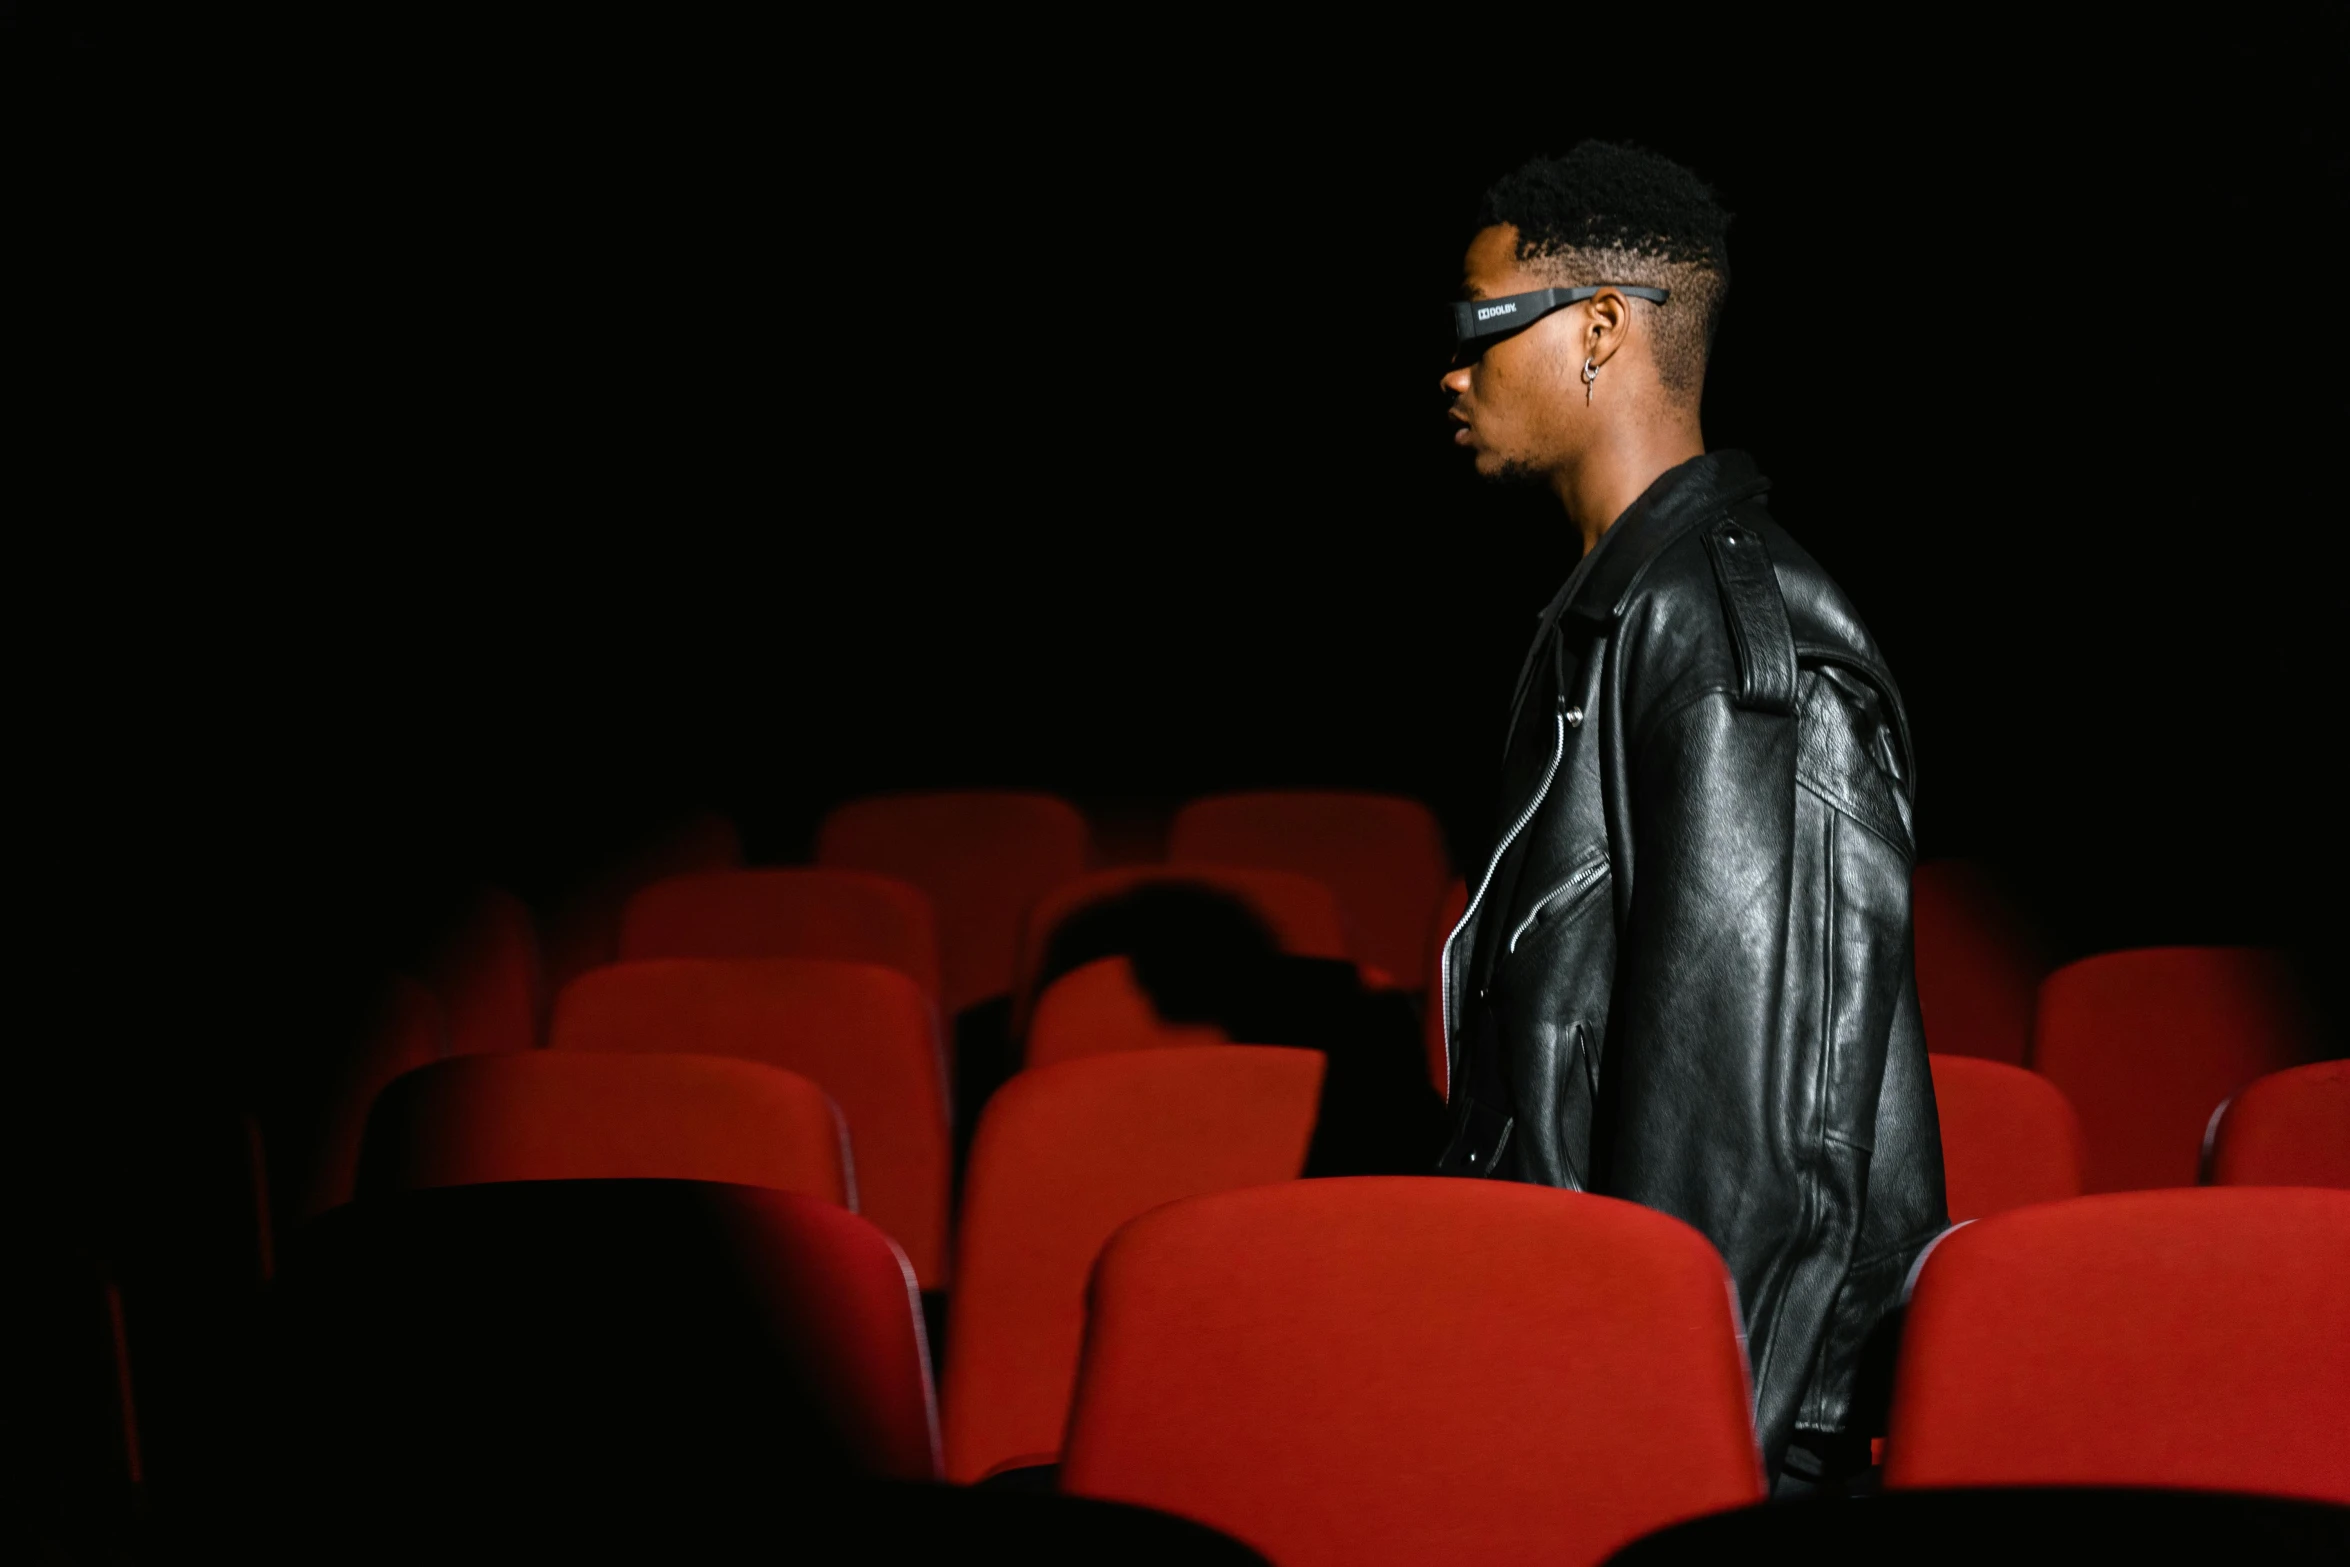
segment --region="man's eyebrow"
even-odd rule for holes
[[[1487,297],[1485,292],[1481,286],[1470,280],[1464,278],[1461,289],[1461,299],[1469,301],[1479,300]]]

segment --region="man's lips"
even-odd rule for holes
[[[1473,427],[1468,418],[1454,410],[1447,415],[1462,427],[1454,432],[1453,441],[1455,445],[1464,446],[1473,444]]]

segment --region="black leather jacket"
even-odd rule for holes
[[[1520,679],[1506,751],[1504,833],[1444,951],[1442,983],[1453,1075],[1453,1134],[1443,1167],[1623,1197],[1675,1215],[1707,1234],[1729,1264],[1744,1312],[1764,1457],[1775,1476],[1793,1430],[1845,1431],[1863,1339],[1898,1300],[1910,1262],[1947,1222],[1938,1127],[1911,967],[1912,763],[1898,689],[1870,637],[1832,580],[1767,514],[1764,479],[1743,453],[1717,452],[1670,469],[1619,519],[1549,610]]]

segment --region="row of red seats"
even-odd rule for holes
[[[1171,1201],[1117,1227],[1095,1267],[1065,1423],[1055,1423],[1061,1491],[1158,1509],[1212,1525],[1287,1566],[1428,1562],[1464,1554],[1586,1564],[1675,1521],[1758,1502],[1764,1490],[1736,1303],[1720,1258],[1685,1224],[1631,1203],[1539,1188],[1425,1178],[1361,1178],[1259,1185]],[[1883,1478],[1888,1488],[2155,1485],[2350,1504],[2350,1192],[2234,1188],[2122,1194],[2038,1206],[1951,1231],[1916,1270],[1893,1392]],[[725,1224],[702,1227],[770,1282],[768,1327],[866,1473],[923,1479],[943,1468],[921,1325],[900,1257],[875,1228],[820,1202],[721,1188]],[[426,1226],[463,1220],[466,1201],[401,1211],[396,1199],[336,1215],[346,1242],[390,1216]],[[510,1236],[539,1227],[540,1188],[479,1188]],[[431,1405],[446,1424],[480,1418],[481,1391],[432,1389]],[[943,1467],[955,1467],[951,1396]]]
[[[421,1064],[384,1093],[345,1177],[376,1193],[498,1182],[636,1177],[737,1182],[860,1209],[903,1246],[908,1276],[934,1290],[954,1275],[940,1464],[956,1480],[1057,1460],[1077,1396],[1080,1339],[1101,1335],[1108,1262],[1089,1316],[1085,1284],[1111,1234],[1160,1203],[1294,1178],[1312,1135],[1323,1064],[1318,1053],[1224,1044],[1214,1030],[1160,1023],[1123,959],[1078,968],[1025,1006],[1029,1068],[989,1106],[974,1147],[958,1233],[947,1234],[948,1082],[940,1025],[953,967],[930,897],[902,880],[824,869],[768,872],[709,870],[659,880],[625,898],[610,925],[613,965],[590,968],[562,986],[542,1038],[533,1019],[525,1048],[452,1062],[428,993],[406,990],[374,1083]],[[2084,1188],[2082,1120],[2049,1077],[1988,1060],[1936,1057],[1954,1219],[2072,1196]],[[1013,936],[997,953],[1015,997],[1030,996],[1053,929],[1075,910],[1154,875],[1209,880],[1254,906],[1290,951],[1364,959],[1329,887],[1294,871],[1195,864],[1179,871],[1125,868],[998,900],[994,919]],[[2211,1178],[2221,1181],[2311,1180],[2310,1153],[2350,1149],[2350,1138],[2327,1139],[2350,1094],[2337,1064],[2258,1084],[2212,1125]],[[2117,954],[2143,971],[2107,992],[2128,1025],[2193,1040],[2174,999],[2151,1024],[2127,1010],[2177,972],[2186,998],[2217,992],[2203,1031],[2229,1034],[2255,1009],[2229,1003],[2228,982],[2250,971],[2238,994],[2272,994],[2261,954]],[[506,946],[528,956],[528,916],[505,906]],[[2077,988],[2088,1033],[2103,1027],[2096,988]],[[2275,1026],[2245,1056],[2296,1047]],[[1226,1258],[1228,1272],[1255,1271],[1265,1257],[1245,1249]],[[1192,1501],[1174,1509],[1207,1518],[1222,1503]],[[1166,1484],[1165,1454],[1142,1465]]]
[[[2095,1136],[2084,1140],[2063,1099],[1987,1070],[1945,1088],[1958,1110],[1958,1149],[2012,1143],[2012,1155],[1986,1164],[1986,1192],[1955,1164],[1955,1216],[1968,1217],[2017,1201],[2120,1186],[2193,1182],[2200,1131],[2225,1092],[2305,1051],[2275,959],[2249,951],[2170,949],[2084,960],[2045,983],[2041,1054],[2051,1081],[2083,1098]],[[723,977],[715,970],[674,970],[662,979],[583,976],[592,997],[565,1006],[572,1019],[614,1013],[601,1035],[580,1021],[556,1030],[615,1046],[744,1052],[815,1071],[870,1142],[875,1201],[917,1256],[927,1286],[945,1279],[944,1156],[931,1110],[953,1068],[914,1060],[915,1012],[889,980],[787,975]],[[655,882],[626,902],[615,945],[626,960],[687,953],[704,960],[780,953],[878,961],[937,997],[941,968],[925,897],[906,883],[827,868],[703,873]],[[1348,950],[1334,898],[1305,876],[1230,866],[1092,873],[1043,893],[1025,915],[1025,943],[1013,949],[1013,972],[1024,993],[1054,928],[1082,905],[1158,875],[1210,880],[1255,904],[1290,950],[1330,957]],[[1027,1060],[1041,1064],[1110,1048],[1214,1041],[1216,1029],[1163,1025],[1119,958],[1062,977],[1028,1022]],[[406,996],[402,1024],[352,1087],[320,1187],[320,1206],[348,1190],[348,1167],[366,1097],[401,1067],[432,1057],[415,996]],[[514,1001],[529,988],[530,918],[513,902],[488,902],[478,951],[506,951],[511,961],[474,963],[472,971],[509,978],[471,991],[500,997],[510,1021],[536,1018],[536,1003]],[[458,1026],[451,1030],[451,1051],[522,1048],[542,1035],[518,1021],[502,1042]],[[803,1037],[830,1030],[833,1059],[816,1068]],[[664,1027],[673,1008],[691,1010],[699,1022]],[[457,1017],[483,1017],[502,1008],[462,1005]],[[875,806],[857,806],[848,820],[870,819]]]
[[[974,1145],[955,1251],[946,1406],[948,1471],[957,1481],[1053,1460],[1074,1375],[1087,1279],[1101,1246],[1121,1224],[1168,1200],[1297,1177],[1313,1133],[1324,1061],[1318,1052],[1253,1046],[1203,1046],[1108,1054],[1025,1071],[989,1104]],[[823,1090],[801,1075],[724,1056],[632,1054],[585,1049],[459,1059],[410,1072],[385,1091],[368,1126],[360,1189],[380,1192],[504,1181],[639,1178],[729,1181],[858,1206],[858,1162],[843,1119]],[[1959,1058],[1934,1059],[1944,1110],[1954,1217],[1964,1220],[2077,1193],[2077,1166],[2052,1167],[2070,1154],[2061,1098],[2022,1070]],[[2350,1115],[2350,1063],[2312,1065],[2256,1085],[2221,1124],[2226,1179],[2350,1186],[2349,1139],[2319,1149],[2333,1169],[2314,1169],[2296,1124]],[[2056,1141],[2035,1141],[2029,1098],[2019,1108],[1999,1101],[2017,1086],[2054,1100]],[[894,1238],[892,1213],[868,1210]]]

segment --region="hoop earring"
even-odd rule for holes
[[[1589,357],[1587,357],[1581,373],[1586,389],[1587,406],[1591,404],[1594,384],[1596,380],[1597,371]]]

